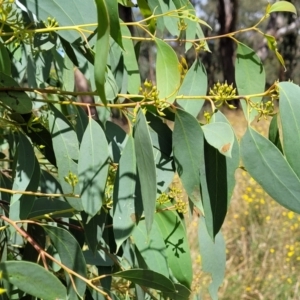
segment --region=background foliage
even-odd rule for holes
[[[88,0],[83,7],[76,1],[9,1],[1,2],[0,84],[2,149],[1,193],[0,272],[2,299],[177,299],[200,298],[199,285],[193,287],[193,268],[196,264],[191,255],[184,215],[198,218],[197,236],[203,271],[211,275],[208,291],[212,299],[217,299],[219,288],[224,280],[226,253],[224,237],[220,231],[226,216],[235,185],[235,173],[238,168],[248,172],[275,201],[294,212],[299,212],[299,119],[297,115],[299,86],[289,81],[268,81],[262,58],[244,36],[255,32],[278,61],[282,70],[292,65],[292,59],[285,61],[277,42],[278,36],[263,26],[275,15],[297,13],[292,2],[280,1],[266,6],[258,19],[236,31],[237,7],[233,6],[231,24],[226,23],[225,2],[219,1],[219,35],[210,35],[210,23],[197,16],[193,4],[184,0],[164,1],[137,1],[135,12],[137,21],[118,18],[134,5],[129,1]],[[248,128],[239,142],[231,124],[220,109],[235,109],[239,99]],[[267,138],[252,127],[252,120],[272,117]],[[211,66],[220,64],[206,58],[213,56],[219,46],[223,78]],[[180,186],[172,184],[176,173],[189,199],[184,202]],[[196,118],[203,107],[204,117],[201,122]],[[150,65],[142,65],[148,51]],[[87,88],[80,88],[79,76]],[[205,3],[193,3],[197,8]],[[279,99],[279,114],[275,107]],[[297,21],[289,18],[288,25]]]

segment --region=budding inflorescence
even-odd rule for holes
[[[236,90],[233,86],[233,84],[228,85],[226,81],[222,84],[218,82],[215,84],[214,85],[212,89],[210,89],[209,94],[211,96],[213,96],[213,99],[215,102],[216,107],[220,107],[225,103],[230,109],[234,109],[236,108],[235,106],[228,103],[228,99],[229,100],[235,99],[236,94]]]
[[[156,106],[158,114],[162,116],[166,116],[165,115],[162,111],[166,108],[170,106],[169,105],[165,100],[161,99],[159,99],[159,91],[157,90],[157,86],[153,84],[151,80],[149,81],[146,79],[143,85],[145,87],[140,87],[139,91],[144,97],[144,101],[154,101],[154,105]]]

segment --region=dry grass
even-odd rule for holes
[[[300,216],[283,208],[268,196],[263,190],[245,171],[237,170],[236,175],[237,183],[225,223],[222,230],[226,240],[227,256],[226,274],[224,283],[219,292],[219,299],[225,300],[240,299],[276,299],[283,300],[300,299],[299,287],[300,281],[299,273],[300,261]],[[207,289],[210,279],[208,275],[201,272],[200,263],[195,254],[195,284],[194,289],[201,288],[204,292],[203,299],[209,299]],[[226,115],[232,123],[238,136],[242,135],[246,128],[246,124],[242,115],[230,113]],[[257,130],[266,134],[269,122],[263,121],[253,124]],[[193,221],[189,227],[191,236],[196,232]]]

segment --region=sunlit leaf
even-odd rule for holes
[[[200,60],[196,59],[193,64],[190,68],[185,76],[182,84],[179,90],[178,95],[191,96],[195,96],[206,95],[207,91],[207,83],[208,85],[206,71]],[[195,117],[199,114],[202,107],[205,102],[203,99],[182,99],[178,98],[177,101],[179,105],[183,108],[189,113]]]
[[[274,144],[258,133],[253,128],[249,127],[242,139],[240,148],[242,160],[245,168],[249,173],[262,187],[271,197],[283,206],[300,214],[300,189],[299,191],[300,182],[297,176],[281,153]]]
[[[124,149],[120,160],[115,182],[113,198],[114,198],[113,205],[113,225],[114,235],[118,249],[122,244],[131,234],[134,227],[136,223],[137,216],[135,214],[135,194],[137,175],[136,162],[136,158],[134,146],[134,141],[131,135],[130,137],[129,135],[126,145]]]
[[[226,254],[226,247],[225,243],[224,238],[221,232],[217,234],[214,241],[212,241],[206,229],[204,217],[201,217],[200,220],[198,230],[199,241],[202,266],[203,271],[211,274],[212,281],[209,287],[210,296],[211,296],[213,300],[218,300],[218,290],[222,283],[224,279],[225,274]]]
[[[33,0],[21,0],[20,2],[24,4],[32,13],[36,15],[38,19],[42,21],[46,21],[48,17],[53,18],[57,21],[59,26],[74,26],[82,24],[91,23],[95,23],[97,19],[95,1],[93,0],[86,0],[83,6],[78,0],[74,0],[63,1],[55,0],[39,1]],[[80,33],[75,30],[64,30],[59,32],[60,35],[69,42],[71,43],[80,37]]]
[[[122,37],[120,27],[119,17],[118,10],[118,1],[116,0],[105,0],[107,9],[108,11],[110,26],[110,34],[113,39],[118,43],[120,47],[123,47],[122,42]]]
[[[78,172],[82,203],[85,212],[92,217],[97,214],[101,207],[105,192],[105,188],[108,172],[108,156],[109,156],[107,143],[105,135],[101,127],[97,122],[90,118],[89,123],[83,136],[80,148],[78,167]]]
[[[169,278],[169,273],[167,261],[166,250],[166,246],[164,240],[157,223],[155,221],[152,225],[150,233],[148,234],[144,221],[140,221],[138,225],[135,229],[132,234],[133,240],[143,257],[145,261],[151,270],[155,271]]]
[[[291,2],[285,1],[278,1],[274,3],[269,7],[267,13],[280,12],[289,12],[297,14],[297,11],[295,7]]]
[[[203,163],[201,149],[203,150],[203,132],[197,120],[190,114],[180,109],[177,109],[176,114],[173,135],[173,146],[174,158],[177,172],[181,179],[183,185],[189,197],[197,207],[203,211],[201,200],[200,185],[200,167]]]
[[[216,148],[219,152],[225,156],[230,157],[231,157],[231,152],[234,141],[234,135],[233,131],[231,127],[228,123],[220,122],[213,122],[215,123],[210,123],[206,125],[202,126],[202,128],[206,141],[212,146]]]
[[[278,84],[279,92],[279,108],[282,128],[283,144],[284,154],[287,160],[292,168],[300,179],[300,165],[298,157],[299,157],[300,141],[300,119],[298,113],[300,108],[299,97],[300,87],[292,82],[282,82]]]
[[[155,209],[156,199],[156,172],[154,155],[153,151],[152,144],[146,119],[141,108],[138,113],[134,132],[134,136],[137,168],[139,180],[140,180],[141,192],[145,216],[146,224],[147,231],[150,232],[153,221]]]
[[[180,83],[180,75],[178,65],[179,63],[175,51],[165,42],[157,38],[155,40],[157,47],[156,70],[156,75],[157,89],[159,93],[159,98],[168,100],[168,102],[172,102],[175,100]]]
[[[107,102],[105,91],[106,64],[108,56],[109,50],[109,44],[110,24],[108,11],[107,6],[105,0],[95,0],[97,6],[98,24],[97,37],[95,59],[94,64],[95,68],[94,69],[95,81],[98,94],[100,97],[105,106]]]
[[[21,261],[8,261],[0,263],[1,277],[6,280],[11,284],[17,286],[21,290],[35,297],[41,298],[46,300],[61,299],[66,299],[67,295],[66,288],[56,276],[52,273],[46,270],[38,264],[29,262]]]
[[[45,225],[43,227],[45,231],[50,238],[53,245],[56,249],[59,255],[60,259],[63,264],[71,269],[83,277],[87,277],[86,263],[84,258],[80,247],[78,243],[72,235],[65,229],[53,226]],[[68,290],[68,296],[75,300],[77,294],[83,297],[86,287],[86,283],[84,282],[76,276],[73,276],[66,271],[66,279]],[[76,287],[76,291],[74,288],[72,282],[74,282]],[[69,277],[72,276],[72,279]]]
[[[79,155],[79,145],[76,133],[68,121],[62,113],[53,105],[49,105],[50,109],[48,116],[49,124],[49,129],[52,136],[52,140],[57,164],[58,168],[58,174],[59,182],[62,188],[64,193],[69,194],[73,194],[71,193],[79,194],[80,190],[78,184],[73,187],[64,179],[71,173],[73,175],[78,177],[77,164],[78,159]],[[81,200],[72,197],[68,197],[67,200],[74,208],[78,210],[82,210]]]
[[[123,44],[124,50],[122,51],[124,59],[124,63],[126,71],[128,75],[128,87],[127,89],[129,93],[133,94],[137,94],[141,85],[141,78],[139,68],[136,57],[133,42],[129,39],[127,39],[123,38]],[[131,37],[131,34],[127,26],[121,26],[122,37],[123,36]]]
[[[155,221],[157,224],[165,241],[168,264],[171,270],[174,277],[183,285],[190,289],[192,281],[193,274],[191,256],[190,250],[185,227],[177,212],[169,210],[159,211],[162,209],[166,208],[168,205],[163,205],[158,207],[158,213],[155,214]]]
[[[242,43],[238,43],[237,51],[237,55],[235,65],[235,78],[238,91],[239,95],[245,96],[264,92],[265,88],[266,81],[264,68],[262,64],[260,59],[252,49]],[[251,123],[257,114],[257,111],[253,108],[252,111],[248,111],[249,107],[246,103],[245,100],[241,100],[241,103],[245,116]],[[261,101],[262,97],[261,96],[252,98],[251,99],[252,102],[257,103]]]

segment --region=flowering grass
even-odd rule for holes
[[[281,299],[285,300],[300,299],[300,278],[299,274],[300,266],[300,216],[282,207],[267,195],[259,185],[243,170],[239,169],[235,173],[237,182],[226,219],[222,229],[226,242],[227,259],[225,280],[219,292],[219,299],[225,300],[240,299]],[[195,251],[194,258],[194,284],[193,288],[194,292],[202,291],[202,299],[210,299],[207,290],[210,280],[210,276],[201,272],[201,260],[197,251],[197,246],[192,245]],[[238,138],[242,135],[246,128],[246,123],[241,113],[227,114],[234,127]],[[251,124],[260,132],[267,134],[269,121],[262,121]],[[194,219],[189,226],[189,232],[192,240],[193,233],[195,232],[196,221]]]

